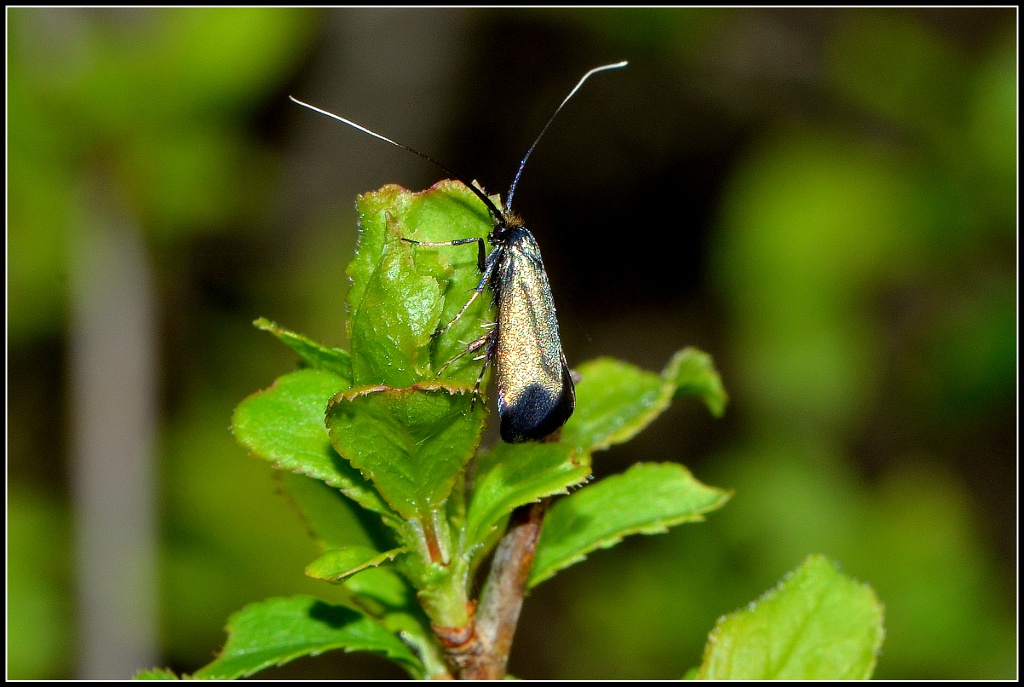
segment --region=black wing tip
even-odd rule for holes
[[[567,369],[563,367],[563,382],[560,393],[556,398],[546,389],[540,385],[534,385],[523,394],[520,401],[514,406],[506,407],[501,414],[500,435],[504,442],[513,444],[542,440],[563,426],[573,413],[575,406],[575,392],[571,377]]]

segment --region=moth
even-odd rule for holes
[[[385,142],[413,153],[460,181],[485,204],[494,226],[487,237],[488,251],[484,239],[477,237],[441,242],[424,242],[403,238],[407,242],[428,247],[456,246],[476,243],[481,279],[467,302],[450,322],[435,332],[434,336],[440,336],[462,317],[473,302],[489,287],[493,296],[497,317],[487,332],[446,363],[439,372],[464,355],[484,351],[473,359],[484,361],[473,392],[476,396],[488,365],[494,365],[497,389],[497,409],[500,420],[500,436],[508,443],[542,440],[563,426],[575,409],[575,387],[561,344],[554,302],[538,243],[521,219],[511,211],[515,190],[530,155],[559,112],[591,76],[600,72],[625,67],[627,61],[595,67],[586,73],[555,110],[521,161],[502,207],[498,207],[482,190],[429,156],[340,116],[291,97],[298,104],[332,118]]]

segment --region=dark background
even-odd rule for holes
[[[627,59],[628,68],[595,76],[564,109],[532,157],[515,196],[517,209],[542,245],[570,365],[606,354],[658,371],[678,348],[694,344],[713,355],[732,399],[724,420],[714,420],[695,402],[681,402],[630,444],[594,457],[599,478],[639,460],[682,462],[706,483],[736,490],[732,502],[703,523],[630,540],[560,574],[527,599],[509,669],[522,678],[676,678],[697,664],[714,619],[756,598],[810,553],[823,552],[876,590],[886,608],[886,637],[876,676],[909,679],[1013,678],[1016,664],[1016,13],[1014,9],[285,10],[100,10],[8,9],[8,676],[18,678],[122,678],[153,664],[190,672],[212,659],[228,615],[250,601],[302,592],[333,599],[334,589],[303,577],[302,568],[316,553],[265,465],[233,443],[228,427],[233,406],[295,365],[293,354],[249,323],[261,315],[329,344],[344,345],[345,263],[356,242],[354,195],[391,183],[425,189],[443,175],[422,160],[289,103],[291,93],[429,154],[504,195],[521,157],[570,87],[592,66]],[[334,653],[271,672],[283,677],[397,676],[383,659]]]

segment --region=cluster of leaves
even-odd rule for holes
[[[437,250],[413,245],[402,237],[435,242],[486,235],[492,227],[482,203],[461,184],[443,182],[418,195],[391,185],[359,199],[360,245],[347,273],[353,278],[347,306],[351,351],[327,347],[261,319],[255,323],[295,350],[304,368],[280,377],[270,388],[246,399],[236,410],[232,426],[239,442],[286,473],[285,486],[324,551],[306,569],[307,575],[343,586],[349,596],[346,605],[332,605],[308,596],[273,599],[249,606],[230,617],[228,642],[218,657],[193,677],[231,679],[326,650],[371,651],[387,656],[419,679],[451,675],[433,628],[462,628],[470,625],[476,572],[498,542],[514,509],[587,482],[593,452],[630,439],[660,414],[677,395],[697,395],[716,416],[724,410],[725,392],[708,356],[692,348],[678,352],[659,375],[609,358],[580,364],[576,411],[557,441],[479,448],[488,404],[474,403],[473,388],[481,364],[464,355],[438,374],[491,317],[488,299],[481,299],[441,337],[433,334],[458,313],[478,279],[475,246]],[[628,534],[664,532],[671,525],[695,521],[727,501],[729,493],[699,483],[682,465],[640,464],[559,499],[547,514],[527,587],[533,587],[597,549],[611,547]],[[851,581],[829,584],[838,574],[829,563],[812,558],[786,585],[800,588],[797,615],[765,600],[769,615],[723,621],[713,635],[700,676],[721,677],[755,666],[749,676],[808,674],[791,659],[734,662],[737,650],[773,657],[776,648],[743,640],[764,635],[759,623],[790,622],[798,635],[808,626],[799,613],[832,606],[857,636],[850,639],[860,662],[851,662],[848,651],[831,651],[842,668],[827,675],[868,676],[880,641],[880,610],[870,591]],[[149,671],[141,677],[171,677],[164,671]]]

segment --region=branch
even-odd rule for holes
[[[508,530],[496,548],[491,568],[481,599],[476,621],[475,638],[479,650],[472,654],[472,659],[460,666],[462,679],[503,679],[513,637],[522,605],[525,589],[544,518],[551,499],[546,498],[537,503],[523,506],[513,512]]]

